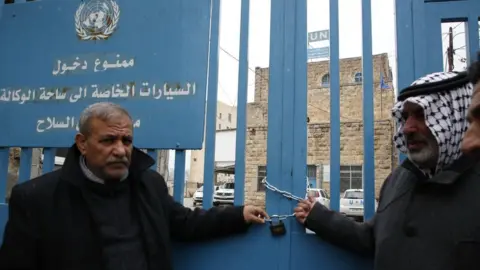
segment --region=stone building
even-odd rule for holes
[[[362,188],[363,148],[362,99],[362,72],[361,57],[340,59],[340,96],[341,136],[340,140],[341,156],[341,191],[350,188]],[[308,138],[307,175],[312,186],[324,188],[329,192],[330,124],[330,90],[329,61],[321,61],[308,63]],[[245,202],[264,205],[265,197],[264,187],[260,182],[266,174],[266,150],[268,107],[268,84],[269,72],[268,68],[256,68],[255,87],[255,98],[253,103],[249,103],[247,109],[246,181],[245,186]],[[392,140],[394,128],[390,111],[393,105],[395,95],[391,81],[392,77],[387,54],[373,55],[374,79],[375,152],[375,184],[377,197],[381,185],[396,164],[396,155]],[[381,86],[381,77],[388,86],[388,90]]]

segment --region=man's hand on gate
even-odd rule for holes
[[[298,221],[302,224],[304,224],[306,219],[308,216],[315,203],[315,199],[311,197],[310,196],[307,200],[303,200],[299,202],[297,206],[294,210],[295,216]]]
[[[267,213],[262,209],[258,207],[249,205],[245,205],[243,211],[243,215],[246,223],[254,223],[261,224],[265,223],[265,218],[269,220],[269,217]]]

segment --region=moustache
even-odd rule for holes
[[[405,134],[405,138],[407,142],[410,141],[424,142],[428,142],[428,138],[422,135],[423,134],[414,133],[412,134]]]
[[[123,159],[119,159],[107,160],[107,165],[124,164],[122,165],[128,166],[129,164],[129,162],[127,158],[121,158]]]

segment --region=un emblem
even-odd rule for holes
[[[91,1],[81,3],[76,12],[75,17],[75,25],[77,36],[82,40],[103,40],[111,36],[117,27],[120,15],[120,10],[118,4],[113,0],[89,0]]]

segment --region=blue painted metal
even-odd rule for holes
[[[158,151],[154,149],[147,149],[147,154],[152,158],[156,161],[155,162],[151,167],[151,169],[156,170],[158,163]]]
[[[421,58],[425,66],[424,73],[429,73],[442,71],[444,70],[444,66],[443,62],[444,58],[444,54],[442,44],[441,17],[437,17],[432,9],[427,8],[427,5],[424,5],[424,14],[418,13],[413,13],[417,20],[423,19],[425,26],[422,30],[424,31],[429,34],[424,35],[421,34],[423,31],[419,31],[418,36],[418,42],[416,42],[419,46],[423,46],[425,54]],[[418,73],[422,71],[421,69],[418,69]],[[420,34],[424,37],[420,38]]]
[[[364,196],[365,200],[364,209],[364,216],[365,220],[371,219],[374,215],[375,211],[375,158],[374,147],[375,143],[374,120],[374,109],[373,76],[373,70],[372,47],[371,0],[362,0],[362,55],[363,91],[363,129],[364,149],[363,162]]]
[[[268,117],[267,164],[267,177],[270,183],[281,189],[288,190],[298,196],[305,196],[306,156],[306,142],[307,138],[306,119],[306,0],[280,0],[271,2],[269,88],[268,101],[268,113],[277,117]],[[285,220],[285,225],[289,233],[283,237],[272,237],[267,226],[253,226],[247,235],[206,243],[192,245],[178,244],[174,256],[176,269],[225,269],[225,262],[232,262],[228,267],[232,269],[312,269],[317,267],[320,260],[323,269],[372,269],[371,261],[355,256],[331,246],[312,235],[306,235],[303,227],[293,219]],[[275,193],[266,192],[267,211],[271,214],[291,214],[296,202],[289,201]],[[221,254],[213,257],[212,254]],[[304,258],[317,258],[312,260]]]
[[[478,24],[480,13],[479,9],[480,7],[480,3],[476,2],[477,6],[475,10],[471,8],[469,10],[468,18],[465,29],[465,33],[467,33],[466,38],[466,42],[468,50],[466,50],[467,54],[467,64],[477,60],[477,54],[479,46],[480,46],[479,41],[479,28]]]
[[[174,180],[174,192],[173,196],[176,201],[183,203],[184,199],[185,183],[185,165],[186,157],[185,150],[176,150],[175,153],[175,159]]]
[[[288,40],[294,40],[293,47],[294,56],[292,60],[288,62],[287,71],[294,71],[292,72],[285,72],[285,76],[290,80],[289,84],[284,84],[284,92],[283,103],[288,104],[292,108],[283,108],[285,130],[285,137],[292,141],[293,149],[282,147],[282,154],[285,158],[283,166],[293,164],[292,171],[283,181],[290,184],[285,186],[286,190],[292,190],[295,195],[302,197],[306,197],[306,184],[303,179],[305,179],[307,174],[307,105],[307,81],[305,77],[308,72],[306,63],[307,55],[305,48],[307,48],[307,1],[296,1],[295,5],[291,7],[295,12],[292,12],[293,17],[291,25],[293,26],[292,33],[292,37],[284,37]],[[295,220],[291,218],[290,222],[294,233],[304,232],[304,228]],[[287,211],[296,207],[297,202],[283,200]],[[290,252],[295,239],[295,235],[292,235],[290,242]],[[294,258],[290,258],[290,265],[297,265]],[[289,48],[286,48],[285,54],[288,55]],[[284,269],[291,269],[289,267]]]
[[[66,147],[70,145],[75,134],[79,113],[90,103],[107,100],[119,103],[132,112],[132,117],[141,124],[136,130],[136,143],[139,148],[176,149],[179,144],[182,148],[197,149],[203,148],[204,122],[208,59],[208,44],[210,24],[210,0],[188,0],[164,1],[142,0],[138,1],[116,0],[120,11],[117,28],[106,41],[80,41],[76,34],[74,17],[81,1],[36,1],[23,4],[3,4],[0,25],[1,40],[9,40],[9,50],[0,50],[0,72],[1,76],[0,95],[0,115],[12,114],[17,116],[0,118],[3,133],[0,137],[0,146],[15,145],[27,147]],[[61,74],[64,66],[70,70],[84,70],[79,73],[71,71]],[[182,15],[170,11],[182,9]],[[26,29],[19,35],[18,29]],[[164,130],[165,125],[169,127],[168,132]],[[150,83],[145,87],[144,82]]]
[[[203,199],[202,206],[205,208],[210,208],[213,204],[213,196],[214,188],[213,184],[214,176],[215,162],[214,158],[215,154],[215,139],[217,111],[218,74],[219,57],[218,59],[219,47],[220,7],[220,0],[212,0],[211,17],[210,43],[209,48],[209,55],[208,88],[207,108],[206,117],[205,155],[204,160],[204,174]]]
[[[411,2],[412,18],[413,23],[416,27],[412,28],[414,40],[413,42],[414,46],[413,50],[415,62],[413,66],[415,77],[419,77],[427,73],[442,71],[444,68],[443,62],[444,54],[442,45],[441,22],[466,22],[466,27],[465,31],[467,39],[467,63],[471,62],[475,57],[479,47],[478,20],[480,13],[480,2],[475,0],[428,2],[422,0],[404,1]],[[408,8],[407,3],[396,3],[405,9]]]
[[[412,17],[414,28],[412,28],[413,34],[413,46],[412,50],[416,68],[413,68],[414,72],[414,77],[418,78],[425,75],[428,58],[424,56],[429,52],[427,52],[426,41],[423,35],[425,34],[426,28],[425,18],[423,17],[424,9],[424,5],[423,1],[414,0],[410,9],[418,10],[418,14],[423,14],[420,16],[416,14],[412,14]],[[408,84],[412,83],[415,80],[409,80]]]
[[[248,45],[250,10],[250,0],[241,0],[241,15],[240,38],[239,64],[238,87],[238,92],[237,121],[235,163],[235,194],[243,194],[245,189],[245,158],[247,117],[246,111],[248,88]],[[237,196],[234,197],[234,205],[244,205],[244,196]]]
[[[288,67],[285,66],[286,50],[286,18],[285,1],[271,1],[271,8],[270,29],[269,84],[269,89],[276,89],[268,92],[268,109],[269,115],[276,115],[282,117],[268,117],[267,146],[267,179],[273,185],[281,189],[285,188],[282,184],[282,156],[283,124],[283,102],[284,84],[283,79]],[[273,213],[286,214],[292,211],[289,208],[287,213],[282,213],[281,198],[280,194],[274,194],[266,192],[266,203],[268,212]],[[288,142],[285,140],[285,147],[292,146],[293,141]],[[278,256],[279,258],[285,256],[282,251]],[[291,47],[290,52],[294,52]],[[292,57],[291,53],[287,56]],[[292,172],[288,170],[287,174]]]
[[[32,166],[32,148],[24,148],[21,150],[20,159],[20,166],[19,171],[18,182],[24,182],[29,180]]]
[[[44,148],[43,151],[43,155],[44,155],[43,159],[42,168],[42,173],[44,174],[54,170],[54,165],[56,150],[55,148]]]
[[[184,199],[186,150],[201,148],[204,130],[204,118],[206,110],[204,197],[204,208],[212,206],[217,96],[220,0],[144,1],[141,5],[124,0],[116,0],[122,7],[122,27],[107,41],[87,45],[66,34],[72,32],[67,22],[37,31],[33,28],[48,24],[47,16],[71,22],[78,1],[47,1],[8,5],[0,4],[0,37],[7,38],[22,29],[26,34],[12,44],[9,53],[0,52],[0,59],[6,59],[0,66],[0,87],[36,87],[40,85],[76,85],[84,81],[106,84],[114,83],[116,78],[155,79],[161,74],[161,80],[183,80],[189,76],[201,84],[194,98],[156,102],[151,100],[137,99],[119,102],[141,119],[141,126],[136,133],[136,146],[148,149],[148,154],[156,159],[156,149],[175,149],[174,198],[181,203]],[[268,117],[267,164],[269,182],[279,188],[303,197],[305,193],[307,142],[307,44],[306,0],[277,0],[271,2],[270,49],[270,70],[268,102],[268,113],[277,117]],[[227,261],[231,269],[314,269],[321,263],[323,269],[372,269],[372,262],[329,245],[313,235],[305,234],[304,228],[293,218],[284,222],[288,232],[284,237],[272,237],[267,226],[253,226],[248,234],[207,243],[191,244],[176,243],[173,255],[176,269],[224,269]],[[437,36],[440,22],[444,19],[463,18],[468,21],[469,49],[470,58],[478,48],[478,30],[476,26],[480,4],[472,0],[449,2],[428,2],[421,0],[397,0],[396,5],[397,38],[398,86],[402,89],[423,73],[439,68],[438,59],[429,59],[439,54]],[[371,14],[371,0],[362,0],[363,29],[363,93],[365,218],[373,216],[374,169],[373,80]],[[340,180],[339,9],[338,0],[330,0],[330,87],[331,91],[330,170],[331,208],[339,210]],[[18,146],[23,147],[44,146],[43,173],[54,169],[55,147],[70,146],[75,129],[43,136],[7,121],[2,117],[0,125],[7,128],[0,133],[0,195],[5,195],[8,155],[8,147]],[[235,204],[243,204],[245,167],[246,114],[248,59],[249,0],[242,0],[240,47],[236,157]],[[53,77],[50,68],[55,58],[67,59],[77,52],[90,59],[101,54],[108,58],[112,50],[136,57],[134,62],[147,65],[113,72],[75,74]],[[84,106],[94,100],[86,99],[68,107],[62,103],[55,103],[47,108],[43,101],[22,104],[0,103],[0,113],[9,117],[21,109],[26,110],[25,121],[15,120],[28,125],[42,114],[58,117],[67,115],[76,116]],[[290,214],[297,203],[268,191],[266,197],[267,211],[271,214]],[[28,180],[30,176],[32,148],[23,148],[21,154],[20,180]],[[54,32],[60,41],[58,46],[49,39],[38,40],[37,46],[50,42],[50,46],[43,46],[41,53],[37,47],[30,47],[24,40]],[[134,27],[151,30],[150,42],[130,42],[140,40],[149,31],[136,31],[125,40],[121,40]],[[8,213],[6,205],[0,203],[0,240]],[[29,59],[32,65],[24,68],[32,76],[24,76],[15,61]],[[162,12],[154,27],[150,27],[149,20],[154,17],[152,10]],[[160,66],[150,54],[153,49],[165,59]],[[140,21],[131,14],[147,14]],[[178,37],[177,42],[171,42],[172,36]],[[205,110],[206,89],[209,93]],[[36,19],[36,24],[30,24],[32,18]],[[168,35],[168,42],[160,39]],[[17,133],[22,128],[28,132]]]
[[[339,47],[339,0],[330,0],[330,82],[330,199],[330,207],[332,210],[339,211],[340,205],[340,84]]]
[[[283,55],[281,61],[281,72],[273,74],[273,69],[270,73],[270,81],[272,89],[278,89],[272,85],[277,85],[280,92],[282,105],[268,102],[268,110],[270,115],[282,115],[279,122],[281,133],[276,135],[268,129],[267,137],[279,136],[281,147],[277,149],[267,147],[267,166],[271,164],[270,157],[279,155],[279,167],[278,178],[272,184],[283,190],[292,190],[295,195],[305,197],[306,161],[306,96],[303,100],[303,94],[306,90],[306,80],[299,79],[306,76],[306,24],[306,1],[287,1],[277,3],[284,16],[282,20],[283,28],[279,50]],[[282,243],[277,249],[279,269],[289,269],[295,258],[290,254],[294,235],[282,239]],[[275,193],[280,214],[289,214],[295,206],[295,202],[286,200]],[[297,221],[290,219],[285,226],[294,233],[299,225]],[[295,186],[301,182],[303,188],[300,194],[296,193]],[[303,102],[301,107],[305,109],[305,114],[301,114],[301,108],[296,109],[297,102]],[[299,125],[304,124],[299,130],[295,130],[295,120],[299,120]],[[277,94],[273,91],[269,91],[269,98]],[[271,41],[276,34],[271,32]],[[269,117],[268,121],[270,126],[270,119],[275,117]],[[299,152],[304,148],[303,155]],[[274,4],[272,4],[272,12],[274,9]],[[275,64],[271,62],[270,67]],[[267,195],[272,193],[267,191]]]
[[[413,22],[412,5],[412,0],[395,0],[395,36],[396,40],[395,44],[396,48],[397,82],[397,86],[396,91],[398,95],[399,90],[404,88],[411,84],[416,78],[415,71],[415,59]],[[399,152],[399,163],[403,162],[407,156]],[[417,23],[414,27],[422,27],[422,23]]]

